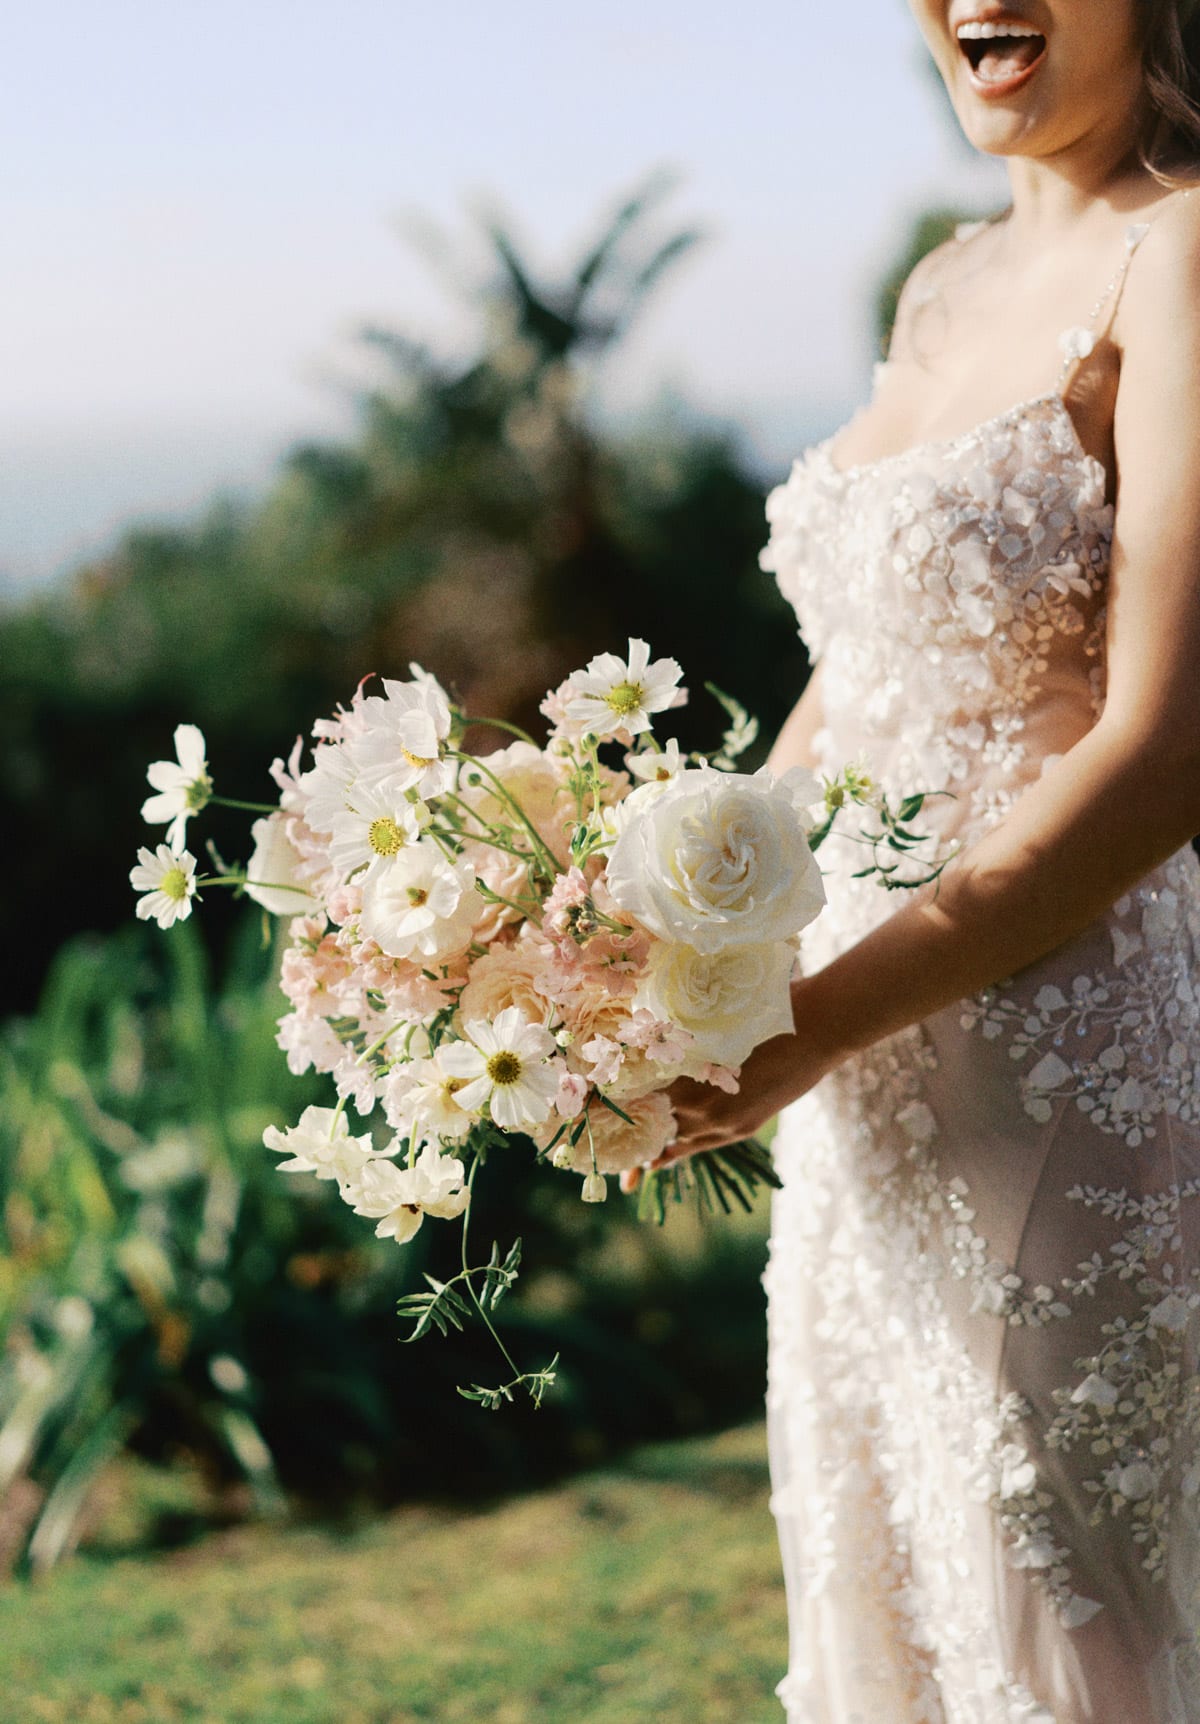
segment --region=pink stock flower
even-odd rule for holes
[[[332,934],[320,936],[315,945],[310,944],[311,934],[285,949],[281,967],[280,986],[290,1004],[303,1016],[331,1016],[339,1005],[334,992],[350,976],[352,967]],[[318,926],[309,918],[297,918],[306,928]]]
[[[543,906],[543,931],[553,937],[575,939],[574,929],[578,920],[577,912],[588,903],[590,892],[589,882],[578,867],[572,866],[567,872],[559,875]]]
[[[564,1071],[560,1077],[559,1088],[554,1105],[557,1112],[562,1118],[575,1119],[582,1110],[588,1095],[590,1086],[584,1077],[571,1071]]]
[[[718,1088],[731,1095],[740,1093],[740,1067],[728,1067],[705,1061],[694,1073],[695,1081],[708,1084]]]
[[[660,1019],[644,1008],[639,1008],[631,1016],[621,1038],[630,1046],[640,1049],[652,1060],[670,1065],[681,1063],[695,1038],[691,1032],[667,1020]]]
[[[601,1034],[593,1037],[582,1045],[579,1050],[582,1056],[591,1066],[590,1076],[593,1083],[602,1088],[607,1088],[617,1082],[624,1059],[624,1051],[619,1042]]]
[[[342,926],[357,920],[361,913],[362,905],[362,889],[356,882],[338,886],[327,896],[326,907],[330,920]]]

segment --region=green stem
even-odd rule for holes
[[[468,721],[472,728],[479,726],[496,728],[506,732],[535,747],[537,746],[532,736],[522,728],[510,722],[490,717],[488,718],[475,718]]]
[[[213,795],[208,798],[208,803],[235,809],[263,814],[271,814],[279,812],[279,804],[267,805]]]
[[[548,864],[550,873],[557,876],[566,870],[551,851],[519,805],[496,775],[487,767],[484,761],[459,751],[447,750],[447,756],[464,762],[474,769],[484,774],[490,781],[497,797],[510,811],[527,832],[544,867]]]
[[[480,1162],[477,1157],[473,1162],[467,1179],[468,1201],[463,1217],[461,1249],[462,1277],[465,1281],[472,1300],[480,1317],[489,1331],[509,1367],[518,1381],[523,1380],[523,1374],[509,1353],[476,1292],[472,1277],[474,1272],[468,1267],[468,1235],[474,1183]]]

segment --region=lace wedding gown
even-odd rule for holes
[[[783,1116],[776,1153],[785,1188],[776,1197],[767,1283],[770,1313],[769,1419],[774,1495],[789,1601],[792,1659],[779,1693],[794,1724],[1197,1724],[1200,1700],[1200,870],[1189,848],[1153,872],[1088,930],[1020,973],[849,1060]],[[796,609],[808,648],[821,660],[825,727],[816,742],[829,772],[860,756],[889,793],[946,786],[955,800],[926,807],[957,840],[977,838],[1094,722],[1104,695],[1104,598],[1113,522],[1102,465],[1084,453],[1059,390],[951,438],[841,471],[826,444],[809,451],[770,500],[771,539],[762,559]],[[807,939],[806,967],[826,963],[896,908],[892,895],[848,877],[862,855],[844,839],[822,851],[831,902]],[[1067,339],[1068,367],[1090,348],[1077,330]]]

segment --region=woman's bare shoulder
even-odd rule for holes
[[[1140,350],[1175,341],[1182,350],[1194,345],[1200,351],[1200,183],[1194,188],[1177,192],[1145,212],[1141,220],[1131,226],[1130,235],[1137,243],[1113,330],[1127,357],[1135,359]]]

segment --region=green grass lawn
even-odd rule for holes
[[[0,1591],[0,1719],[15,1724],[412,1724],[426,1720],[526,1724],[778,1724],[782,1714],[772,1692],[785,1658],[785,1611],[767,1489],[763,1429],[757,1425],[710,1439],[646,1448],[616,1467],[481,1512],[412,1506],[349,1532],[251,1525],[212,1535],[187,1549],[153,1556],[92,1549],[36,1585]]]

